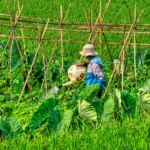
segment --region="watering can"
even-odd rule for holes
[[[63,86],[67,86],[73,84],[77,82],[83,81],[85,78],[86,73],[86,69],[83,67],[77,67],[76,65],[72,65],[68,70],[68,77],[70,80],[70,81],[64,84],[61,85]]]
[[[71,80],[68,82],[63,84],[58,86],[59,87],[55,86],[53,87],[48,91],[51,93],[53,94],[51,95],[56,95],[58,93],[59,89],[60,88],[64,86],[66,86],[79,82],[83,81],[85,78],[86,73],[86,69],[83,67],[77,67],[76,65],[72,65],[68,70],[68,78]]]

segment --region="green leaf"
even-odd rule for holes
[[[90,121],[92,121],[96,122],[97,120],[97,114],[95,109],[90,103],[85,100],[78,100],[78,112],[81,117]]]
[[[122,103],[121,98],[121,94],[119,89],[115,89],[114,92],[114,96],[115,108],[115,112],[119,112],[121,105],[121,101]]]
[[[147,50],[141,51],[138,49],[137,48],[136,55],[136,67],[140,67],[144,65],[144,64],[148,64],[149,59],[148,55],[149,57],[148,51]],[[134,55],[133,50],[130,55],[130,58],[131,62],[134,62]]]
[[[11,118],[9,122],[10,129],[10,133],[11,137],[15,137],[21,135],[22,135],[23,131],[22,127],[20,123],[20,121],[15,118]]]
[[[57,103],[56,99],[52,98],[45,100],[38,108],[34,114],[33,115],[30,122],[29,127],[29,131],[31,132],[41,125],[43,123],[45,122],[43,121],[47,121],[45,120],[51,117],[51,113],[57,104]]]
[[[21,66],[21,62],[19,58],[15,56],[12,56],[12,61],[11,68],[12,66],[12,71],[14,71],[20,67]]]
[[[148,79],[145,83],[143,87],[138,90],[141,91],[145,93],[150,93],[150,79]]]
[[[8,122],[3,120],[4,119],[0,118],[0,131],[2,131],[2,135],[7,138],[12,138],[17,137],[21,135],[22,135],[23,131],[22,127],[19,121],[20,120],[18,120],[15,118],[11,118]]]
[[[15,40],[14,39],[12,46],[11,62],[11,67],[12,71],[14,71],[18,68],[20,67],[21,63],[19,52],[20,51],[21,52],[22,51],[21,48],[20,44],[18,42],[18,46],[17,44]],[[7,59],[9,59],[10,51],[10,47],[9,44],[6,48],[5,55]],[[4,51],[7,42],[6,41],[1,44],[1,45]]]
[[[143,93],[142,93],[139,98],[139,104],[142,109],[143,110],[149,114],[150,114],[150,95],[148,92],[147,94]]]
[[[57,110],[52,110],[51,113],[50,118],[48,118],[48,128],[50,128],[54,130],[55,131],[56,131],[59,124],[61,120],[61,116],[59,110],[55,109]]]
[[[103,104],[99,98],[95,97],[94,102],[93,100],[92,104],[94,107],[97,113],[97,114],[99,117],[100,118],[103,113],[104,109],[104,105]]]
[[[73,117],[75,111],[73,110],[67,110],[63,115],[62,119],[59,125],[58,126],[57,131],[59,134],[63,134],[64,133],[68,130]]]
[[[136,63],[137,67],[139,67],[145,64],[146,60],[147,50],[140,52],[139,53],[139,49],[136,55],[138,56],[136,56],[137,58],[137,63],[136,61],[137,65]]]
[[[88,86],[83,89],[79,95],[80,98],[83,99],[90,101],[92,101],[92,100],[96,95],[100,89],[100,88],[99,84],[92,84]]]
[[[10,129],[8,123],[5,121],[0,117],[0,131],[2,131],[2,135],[4,136],[8,136],[10,132]]]
[[[30,66],[32,63],[34,59],[35,55],[36,54],[30,53],[29,53],[27,57],[28,65]]]
[[[102,124],[108,123],[113,117],[114,113],[114,103],[113,98],[110,97],[105,103],[104,106],[104,111],[102,115],[101,120]]]
[[[126,115],[134,117],[136,110],[136,99],[132,94],[131,95],[128,91],[125,90],[121,91],[122,106]]]

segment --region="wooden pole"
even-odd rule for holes
[[[102,0],[100,0],[100,20],[102,20]],[[102,42],[102,32],[101,34],[102,31],[100,27],[100,34],[99,39],[100,37],[100,42]],[[100,55],[102,58],[102,44],[100,44]]]
[[[125,50],[123,50],[122,56],[122,60],[120,65],[122,70],[121,69],[122,75],[122,91],[124,88],[124,58]],[[125,35],[126,29],[125,27],[124,30],[125,28],[124,33],[124,40],[123,40],[125,44],[125,37],[126,33]],[[125,24],[126,26],[126,21]]]
[[[62,74],[63,76],[64,62],[64,53],[63,40],[63,32],[64,31],[60,30],[61,44],[61,54],[62,64],[61,71],[62,69]],[[62,29],[63,13],[63,9],[61,5],[60,7],[60,29]]]
[[[12,32],[11,32],[9,37],[8,35],[9,38],[6,44],[2,54],[1,57],[0,62],[1,60],[2,59],[6,49],[10,41],[10,40],[13,36],[14,31],[12,30]],[[15,19],[14,28],[13,29],[15,29],[17,25],[17,23],[19,19],[24,8],[24,5],[23,5],[18,16],[16,18],[18,19]],[[10,23],[11,21],[11,26],[13,26],[11,15],[8,7],[7,1],[5,0],[6,7],[8,11],[8,14],[10,14],[9,17]],[[3,37],[4,37],[4,36],[3,35]]]
[[[49,60],[48,61],[47,65],[49,65],[52,59],[52,57],[54,53],[58,43],[58,41],[62,42],[60,41],[62,40],[57,40],[60,39],[60,33],[59,31],[58,37],[56,41],[55,40],[55,44],[53,49]],[[62,22],[64,22],[69,12],[71,5],[71,3],[70,3],[66,13],[64,17]],[[44,80],[43,80],[40,90],[41,92],[44,82]],[[53,86],[53,84],[52,77],[50,77],[50,80]],[[47,67],[46,70],[46,72],[50,69]],[[63,41],[64,43],[64,40]]]
[[[45,34],[47,27],[48,27],[49,19],[48,19],[47,23],[42,34],[41,39],[37,48],[34,58],[29,71],[28,74],[28,75],[25,82],[22,90],[20,96],[18,100],[18,104],[19,104],[21,99],[26,85],[30,76],[33,66],[35,62],[40,48],[42,41],[43,38]]]
[[[120,60],[121,56],[126,44],[125,44],[127,41],[133,29],[136,22],[134,20],[133,24],[132,24],[128,34],[126,37],[123,45],[121,51],[119,55],[118,60]],[[112,79],[114,75],[116,68],[114,67],[113,71],[108,83],[104,94],[103,97],[105,96],[107,92],[110,85]],[[143,12],[143,10],[142,10],[137,21],[138,22]]]
[[[134,32],[134,70],[135,82],[136,86],[137,84],[137,79],[136,66],[136,34]],[[136,5],[135,5],[134,18],[134,22],[136,22]],[[137,27],[134,27],[134,31],[136,28]]]

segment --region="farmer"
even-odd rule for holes
[[[78,67],[82,67],[83,66],[87,67],[86,82],[86,86],[90,85],[91,84],[99,84],[100,86],[100,90],[97,95],[100,99],[102,95],[102,89],[104,88],[105,82],[105,78],[102,70],[104,66],[104,64],[103,64],[101,59],[96,55],[99,54],[95,51],[95,47],[91,44],[85,44],[82,51],[80,51],[80,54],[85,57],[88,61],[87,63],[79,62],[75,65]]]

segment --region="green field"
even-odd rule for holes
[[[111,78],[114,67],[113,60],[118,58],[123,45],[112,45],[100,44],[97,42],[122,42],[127,35],[121,34],[110,34],[108,29],[103,29],[108,32],[100,38],[100,34],[93,33],[92,38],[88,41],[90,33],[76,32],[62,32],[62,40],[70,41],[61,43],[61,31],[46,30],[44,38],[49,40],[43,40],[36,56],[41,35],[46,25],[48,18],[50,22],[48,28],[60,29],[61,12],[60,10],[62,5],[62,17],[63,19],[70,5],[69,13],[65,19],[64,24],[81,24],[82,28],[75,25],[62,25],[62,29],[67,30],[88,30],[84,26],[88,24],[87,19],[94,24],[100,11],[102,12],[101,17],[103,15],[107,1],[102,0],[102,8],[100,8],[100,0],[89,1],[83,0],[62,0],[64,1],[56,0],[52,1],[48,0],[29,0],[24,3],[24,0],[13,0],[7,2],[11,16],[16,15],[18,8],[18,1],[20,7],[26,4],[20,16],[29,17],[23,20],[35,21],[34,23],[28,22],[18,22],[17,26],[29,26],[35,28],[39,27],[42,29],[30,29],[25,28],[22,30],[17,27],[15,30],[16,36],[21,36],[39,39],[39,40],[27,39],[10,40],[7,45],[8,38],[1,35],[9,35],[12,31],[12,27],[3,25],[10,25],[9,15],[0,15],[0,150],[4,150],[8,149],[15,150],[29,150],[33,149],[44,150],[50,149],[71,150],[88,150],[106,150],[149,150],[150,148],[150,60],[150,47],[146,46],[137,46],[135,50],[134,44],[125,48],[124,67],[124,72],[123,76],[120,72],[115,72],[111,81],[106,95],[100,99],[96,96],[99,89],[99,85],[91,85],[85,88],[85,81],[74,84],[68,87],[61,87],[56,96],[49,90],[53,87],[69,81],[67,71],[70,66],[77,63],[80,58],[79,52],[85,43],[90,42],[98,35],[94,40],[96,49],[105,65],[104,70],[106,78],[106,85],[103,94]],[[104,16],[103,24],[113,24],[117,25],[122,24],[130,25],[134,22],[135,8],[136,4],[137,18],[142,10],[144,10],[137,24],[147,24],[144,30],[149,34],[136,34],[136,43],[150,44],[150,36],[149,31],[150,17],[149,13],[150,7],[150,0],[119,0],[112,0]],[[9,14],[4,0],[0,0],[0,14]],[[137,30],[143,32],[142,26],[137,26]],[[131,40],[126,42],[134,43],[134,35]],[[119,28],[116,32],[124,30]],[[37,22],[32,18],[38,18]],[[86,62],[85,57],[81,61]],[[26,84],[28,74],[30,75]],[[45,19],[45,23],[40,23]],[[129,32],[129,27],[126,32]]]

